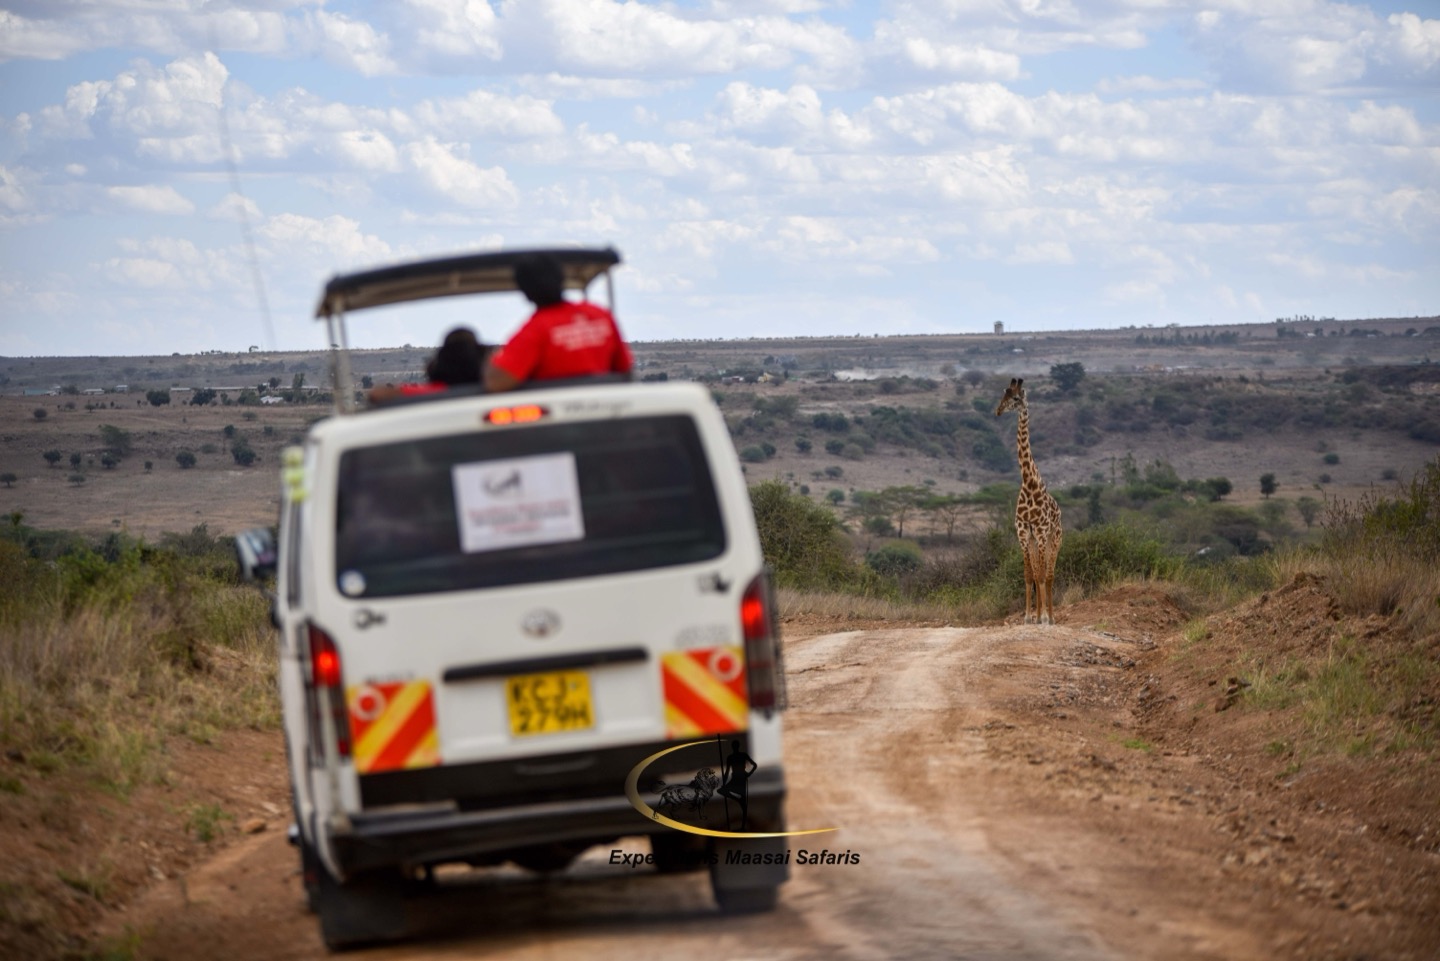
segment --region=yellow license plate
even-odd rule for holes
[[[514,676],[507,678],[507,702],[512,734],[519,736],[587,729],[595,726],[588,675],[582,671],[565,671]]]

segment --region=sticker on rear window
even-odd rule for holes
[[[339,577],[339,585],[341,592],[348,596],[355,597],[363,594],[366,587],[366,580],[363,574],[357,570],[350,569],[341,573]]]
[[[461,547],[467,554],[533,545],[584,540],[584,529],[575,456],[570,451],[555,454],[454,465],[452,472]]]

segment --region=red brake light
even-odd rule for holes
[[[538,420],[548,415],[548,410],[542,406],[531,404],[496,408],[486,412],[485,421],[494,425],[504,425],[531,422]]]
[[[316,734],[324,728],[326,714],[333,734],[336,753],[341,759],[351,756],[351,734],[343,689],[342,665],[339,652],[332,638],[312,623],[309,627],[310,689],[307,693],[312,729]],[[317,739],[312,744],[317,748],[321,742]]]
[[[740,616],[745,649],[747,683],[750,707],[765,711],[767,718],[771,711],[785,707],[783,669],[779,641],[771,616],[772,600],[767,579],[763,574],[754,579],[745,591],[740,604]]]
[[[757,581],[741,600],[741,618],[743,635],[746,641],[759,640],[768,634],[769,623],[761,591],[757,589],[759,582]]]
[[[332,639],[325,632],[311,625],[309,633],[311,669],[311,682],[315,688],[335,688],[341,685],[342,678],[340,657]]]

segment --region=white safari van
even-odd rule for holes
[[[287,450],[278,544],[265,528],[236,538],[247,576],[274,574],[280,688],[299,846],[308,896],[331,948],[404,935],[407,901],[424,895],[438,865],[512,862],[537,871],[560,870],[588,847],[646,834],[659,870],[708,867],[721,910],[767,910],[786,875],[783,838],[728,838],[679,831],[637,809],[625,791],[632,770],[669,747],[709,739],[710,751],[676,751],[648,766],[644,777],[679,784],[735,741],[755,764],[748,782],[747,832],[784,831],[780,718],[784,698],[775,613],[745,483],[723,419],[704,388],[690,383],[542,382],[502,395],[455,389],[371,409],[357,409],[346,349],[344,313],[402,301],[513,289],[512,252],[410,264],[333,278],[317,311],[330,325],[338,411],[310,428],[302,447]],[[615,251],[550,250],[565,265],[568,287],[583,290],[620,263]]]

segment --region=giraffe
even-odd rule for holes
[[[1023,554],[1026,598],[1025,623],[1032,623],[1032,591],[1034,596],[1034,623],[1053,624],[1053,598],[1054,572],[1063,534],[1060,509],[1041,478],[1030,450],[1028,405],[1022,379],[1013,377],[996,409],[997,418],[1009,410],[1018,410],[1017,451],[1022,480],[1017,500],[1015,518],[1016,530]]]

